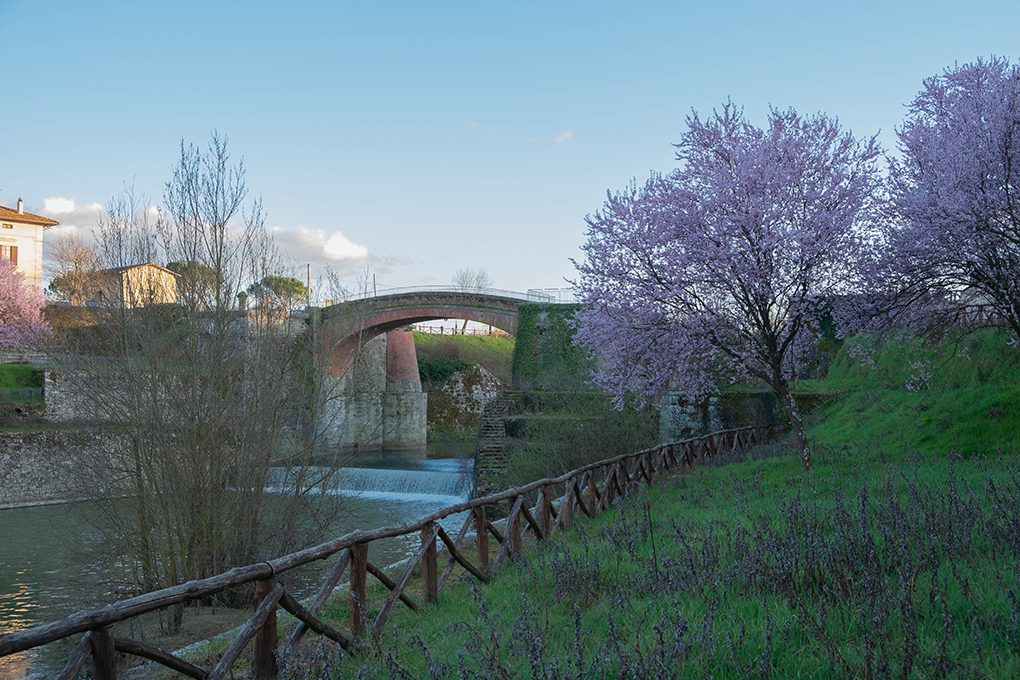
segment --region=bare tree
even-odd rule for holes
[[[63,235],[54,240],[49,249],[54,269],[49,289],[59,297],[73,305],[81,305],[96,295],[95,275],[100,266],[100,261],[95,249],[81,238],[74,235]]]
[[[265,558],[316,537],[297,531],[298,524],[321,530],[327,522],[308,523],[311,486],[327,484],[331,468],[316,467],[313,477],[303,474],[313,454],[315,406],[323,397],[318,382],[317,350],[303,324],[258,310],[237,310],[237,294],[277,269],[276,250],[266,229],[260,201],[249,199],[243,163],[231,161],[225,139],[215,134],[206,149],[183,145],[164,193],[164,209],[153,208],[129,192],[111,202],[96,231],[100,258],[106,267],[119,267],[142,262],[188,262],[214,273],[199,286],[178,286],[176,303],[135,305],[131,301],[145,298],[130,291],[97,312],[97,325],[75,346],[65,347],[63,368],[87,402],[93,417],[121,433],[112,461],[94,461],[89,467],[110,470],[111,483],[130,496],[104,517],[110,552],[125,556],[136,588],[150,589],[216,574],[230,567]],[[182,624],[183,611],[178,608],[166,623],[173,630]],[[146,285],[143,279],[124,278],[124,287]],[[278,475],[281,466],[300,470],[294,475]]]
[[[480,293],[491,287],[493,283],[491,278],[485,269],[462,268],[456,271],[452,278],[452,282],[458,291],[467,292],[475,292]],[[461,333],[465,332],[468,321],[464,320]]]

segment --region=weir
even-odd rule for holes
[[[422,469],[398,469],[349,467],[336,470],[324,467],[306,467],[302,470],[291,468],[276,467],[269,470],[267,480],[272,490],[288,490],[294,488],[296,475],[301,474],[305,486],[316,480],[322,480],[311,492],[342,496],[351,496],[365,499],[415,502],[425,500],[453,503],[466,499],[471,489],[471,475],[474,462],[470,459],[450,459],[437,461],[423,461]]]

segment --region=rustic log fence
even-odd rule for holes
[[[654,484],[660,478],[690,469],[699,460],[764,442],[767,428],[751,427],[717,432],[693,439],[659,446],[586,465],[565,474],[444,508],[413,523],[366,531],[359,530],[333,540],[268,561],[235,568],[218,575],[158,590],[17,632],[0,635],[0,658],[84,633],[57,679],[72,680],[89,664],[95,680],[116,679],[118,655],[136,656],[154,662],[188,677],[208,680],[225,679],[248,645],[252,646],[251,668],[254,679],[263,680],[277,677],[277,658],[298,645],[309,630],[338,644],[346,653],[356,654],[360,640],[379,638],[398,601],[414,611],[421,607],[406,591],[416,575],[420,583],[420,600],[432,604],[456,568],[484,583],[505,563],[520,554],[528,534],[541,541],[570,526],[576,513],[590,518],[641,486]],[[112,625],[166,607],[206,598],[229,588],[254,583],[254,612],[211,669],[205,669],[145,642],[116,636]],[[421,545],[394,580],[368,559],[368,547],[372,541],[418,533]],[[305,604],[295,600],[279,577],[300,566],[329,558],[336,559],[318,591]],[[346,573],[348,577],[348,630],[342,631],[318,617],[319,613]],[[389,591],[371,621],[367,587],[370,575]],[[281,607],[297,620],[281,648],[278,641],[277,612]],[[439,524],[440,519],[466,512],[464,523],[454,538]],[[494,522],[487,509],[495,505],[509,508],[504,521]],[[445,547],[445,564],[440,564],[439,543]],[[490,551],[489,536],[496,541],[494,557]]]

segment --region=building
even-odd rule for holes
[[[23,200],[19,197],[15,210],[0,205],[0,260],[11,261],[24,276],[25,284],[41,290],[43,282],[43,236],[46,229],[58,225],[57,221],[24,211]]]
[[[134,308],[152,304],[167,304],[176,303],[178,299],[177,283],[180,275],[173,271],[151,262],[96,271],[96,298],[93,302],[104,305]]]

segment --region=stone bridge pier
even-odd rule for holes
[[[327,401],[319,425],[319,437],[330,449],[347,451],[389,449],[411,449],[424,448],[426,444],[427,395],[421,387],[413,338],[411,330],[399,329],[379,335],[364,343],[353,359],[350,369],[339,378],[327,377]]]

